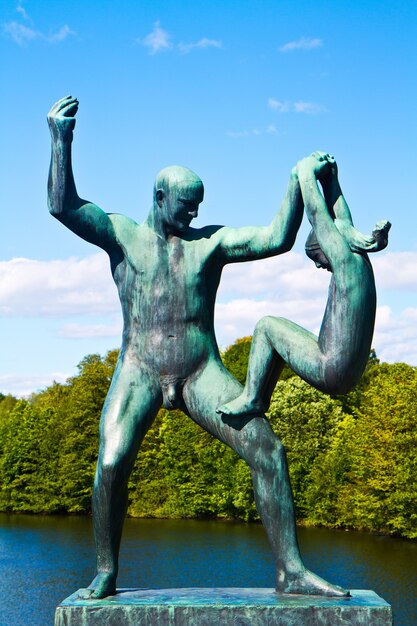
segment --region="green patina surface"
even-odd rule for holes
[[[215,623],[227,626],[392,626],[392,614],[390,606],[372,591],[364,590],[354,590],[350,598],[330,598],[302,596],[291,596],[280,594],[269,588],[217,588],[203,589],[159,589],[119,590],[118,595],[98,601],[80,599],[77,592],[64,601],[56,610],[55,626],[161,626],[210,626]]]
[[[97,575],[84,595],[101,598],[115,593],[120,542],[127,503],[127,483],[141,442],[161,406],[181,409],[207,431],[231,447],[251,468],[256,504],[276,560],[276,586],[280,592],[343,596],[346,591],[321,579],[303,566],[297,542],[293,503],[285,452],[263,413],[285,361],[311,384],[330,393],[341,393],[358,381],[368,359],[375,314],[375,291],[372,271],[366,252],[386,246],[387,223],[380,226],[376,237],[365,237],[355,230],[338,182],[337,168],[332,156],[320,152],[302,160],[292,172],[286,195],[276,216],[269,226],[237,228],[209,226],[196,230],[189,225],[197,215],[204,195],[203,183],[193,171],[176,165],[162,170],[155,180],[152,208],[143,224],[119,214],[110,214],[78,195],[72,171],[71,150],[78,100],[68,96],[53,106],[48,116],[52,139],[52,155],[48,188],[48,203],[51,214],[76,234],[107,252],[122,307],[124,323],[122,346],[112,382],[103,410],[100,428],[100,446],[93,496],[93,516],[97,555]],[[333,271],[332,286],[319,338],[286,319],[266,318],[255,333],[247,385],[242,397],[242,386],[223,366],[214,333],[214,301],[225,264],[261,259],[286,252],[292,247],[305,209],[318,243],[308,247],[315,264]]]

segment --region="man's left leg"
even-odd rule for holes
[[[262,415],[244,418],[225,416],[220,416],[216,411],[217,407],[229,401],[241,393],[242,387],[224,367],[219,360],[211,359],[205,368],[186,382],[183,392],[184,400],[190,417],[206,430],[231,447],[247,462],[251,471],[256,505],[274,554],[277,570],[276,589],[281,592],[297,594],[311,594],[331,596],[342,596],[348,594],[344,589],[330,584],[305,568],[301,558],[297,540],[293,499],[284,447],[275,435],[267,419]]]

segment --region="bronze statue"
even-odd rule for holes
[[[52,153],[48,189],[48,203],[51,214],[82,238],[104,249],[109,255],[112,274],[119,292],[124,322],[122,346],[110,389],[103,408],[100,426],[100,447],[93,494],[93,518],[97,557],[97,575],[83,595],[98,598],[115,594],[120,541],[127,504],[127,482],[142,440],[160,407],[179,408],[210,433],[233,448],[250,466],[257,507],[272,548],[276,563],[276,589],[286,593],[340,596],[348,594],[344,589],[328,583],[304,567],[297,542],[293,501],[284,449],[261,410],[244,417],[220,414],[216,410],[241,394],[243,388],[223,366],[215,338],[213,317],[216,293],[225,264],[264,258],[291,250],[302,219],[304,187],[300,190],[297,171],[293,171],[279,212],[268,227],[229,228],[224,226],[190,227],[191,220],[196,217],[204,194],[203,184],[197,175],[186,168],[175,166],[161,170],[155,182],[152,208],[145,222],[140,224],[123,215],[106,213],[94,204],[79,197],[74,182],[71,163],[71,145],[78,101],[68,95],[53,106],[48,116],[52,139]],[[344,235],[351,246],[366,250],[378,249],[378,242],[349,228]],[[313,159],[318,175],[327,173],[331,163]],[[327,213],[327,207],[317,207],[317,212]]]

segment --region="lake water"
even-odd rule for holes
[[[274,569],[270,551],[261,525],[208,521],[147,520],[127,519],[122,543],[119,587],[202,587],[219,586],[250,587],[274,587]],[[88,585],[94,573],[94,552],[90,519],[85,517],[21,516],[0,514],[0,626],[52,626],[55,606],[78,588]],[[299,535],[301,548],[307,566],[329,580],[348,588],[372,589],[393,605],[395,626],[417,626],[417,543],[362,533],[300,528]]]

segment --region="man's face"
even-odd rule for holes
[[[174,232],[183,232],[187,230],[192,220],[197,217],[198,213],[199,205],[202,201],[204,196],[204,189],[202,183],[190,183],[185,182],[177,184],[171,188],[164,198],[163,208],[165,221],[169,228]]]

